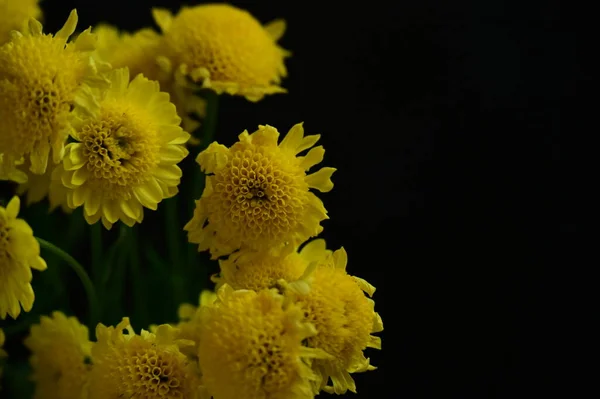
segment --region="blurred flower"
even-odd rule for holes
[[[331,359],[316,359],[312,368],[322,377],[318,388],[330,393],[342,394],[349,390],[356,393],[356,386],[350,373],[367,371],[375,369],[364,356],[363,351],[367,347],[381,349],[381,339],[370,334],[382,331],[383,325],[380,317],[374,310],[374,301],[364,295],[365,291],[370,297],[376,289],[365,280],[346,274],[347,255],[342,247],[323,261],[314,263],[312,268],[302,277],[310,286],[309,291],[300,285],[295,285],[303,289],[289,291],[297,304],[301,306],[307,319],[314,325],[319,333],[307,339],[307,347],[320,349],[331,355]],[[326,384],[331,377],[332,386]],[[289,288],[295,288],[292,283]]]
[[[199,388],[197,369],[180,350],[180,346],[193,344],[188,341],[176,339],[177,331],[168,325],[157,326],[156,334],[143,330],[140,335],[135,334],[126,317],[115,327],[109,327],[99,324],[96,330],[97,342],[92,349],[94,365],[90,376],[89,399],[102,399],[122,397],[127,398],[168,399],[196,399]]]
[[[245,290],[235,291],[225,284],[218,292],[219,298],[215,304],[200,309],[201,319],[200,326],[199,361],[203,384],[214,399],[262,399],[266,398],[281,399],[312,399],[315,393],[310,383],[315,377],[307,364],[312,359],[328,356],[321,351],[303,346],[303,340],[317,333],[312,325],[303,321],[302,311],[296,306],[285,306],[283,297],[272,291],[257,292]]]
[[[0,0],[0,46],[10,39],[10,32],[13,30],[20,30],[27,22],[31,18],[41,19],[42,12],[38,4],[40,0]]]
[[[65,143],[70,127],[68,117],[77,98],[90,86],[98,86],[105,82],[97,73],[97,67],[90,55],[95,43],[95,37],[89,29],[80,34],[73,43],[67,43],[68,38],[75,30],[78,18],[74,9],[63,27],[56,35],[42,34],[42,24],[34,19],[30,19],[27,29],[22,33],[13,34],[10,41],[0,47],[0,118],[3,132],[0,136],[0,151],[3,155],[0,167],[0,176],[10,176],[18,161],[25,157],[31,164],[30,170],[36,174],[43,174],[46,170],[51,149],[53,162],[58,163],[63,156]]]
[[[68,190],[67,197],[69,208],[84,206],[84,217],[90,225],[101,219],[104,226],[109,230],[119,219],[129,226],[143,221],[143,207],[156,210],[159,202],[176,194],[182,173],[177,164],[189,153],[184,145],[191,135],[182,130],[174,105],[170,103],[168,93],[160,92],[158,83],[139,75],[130,82],[127,67],[110,72],[109,78],[112,84],[109,89],[95,93],[88,91],[74,111],[72,122],[74,129],[71,135],[76,141],[67,145],[62,165],[57,166],[52,176],[53,184],[63,184]]]
[[[20,198],[16,196],[11,199],[6,208],[0,206],[0,318],[5,319],[8,313],[15,320],[21,312],[21,305],[25,312],[29,312],[32,308],[35,296],[30,283],[32,279],[31,268],[42,271],[47,268],[46,262],[40,256],[40,247],[38,241],[34,238],[32,228],[22,219],[17,218],[20,206]]]
[[[217,299],[216,295],[213,291],[203,290],[200,295],[199,300],[199,305],[195,306],[191,304],[185,303],[180,305],[178,311],[179,322],[176,327],[179,331],[178,338],[193,341],[194,346],[187,346],[180,348],[182,352],[188,356],[188,357],[197,361],[197,355],[200,332],[200,315],[198,310],[203,307],[212,305]]]
[[[92,344],[89,340],[89,335],[87,327],[83,325],[74,317],[66,317],[62,312],[54,311],[51,317],[41,316],[40,323],[31,326],[30,335],[25,339],[24,344],[32,353],[30,360],[33,371],[32,379],[36,384],[34,399],[81,399],[84,395],[91,366],[90,362],[91,348]]]
[[[279,19],[264,27],[248,12],[227,4],[208,4],[189,7],[183,7],[175,17],[166,9],[153,9],[154,18],[164,33],[164,53],[166,57],[162,66],[175,73],[179,82],[183,84],[186,77],[205,88],[211,89],[218,93],[225,93],[244,96],[251,101],[258,101],[268,94],[286,92],[279,85],[282,77],[286,76],[284,58],[290,54],[276,44],[285,31],[285,22]]]
[[[233,254],[225,260],[220,260],[220,274],[212,278],[217,284],[216,289],[226,283],[236,290],[243,289],[258,291],[264,289],[276,287],[278,282],[282,279],[289,282],[293,282],[301,278],[310,263],[325,259],[331,251],[326,250],[325,240],[317,239],[307,243],[298,253],[296,250],[288,254],[273,255],[269,252],[261,252],[254,254],[243,254],[239,256]]]
[[[256,132],[250,134],[246,131],[239,135],[239,141],[229,148],[215,142],[197,156],[197,161],[207,174],[206,185],[202,197],[197,201],[193,217],[185,227],[190,242],[199,244],[199,250],[210,250],[213,258],[229,254],[238,249],[261,251],[278,248],[288,243],[292,248],[323,231],[320,221],[328,218],[322,201],[309,190],[313,188],[323,192],[330,191],[333,186],[331,176],[335,169],[326,166],[307,176],[306,171],[322,161],[324,154],[323,146],[314,147],[304,156],[296,155],[314,146],[320,135],[304,136],[303,124],[296,124],[278,146],[278,130],[270,126],[260,126]]]
[[[120,31],[115,27],[105,24],[99,24],[92,31],[99,36],[95,55],[100,59],[111,64],[114,69],[128,67],[130,71],[130,79],[134,79],[140,72],[149,79],[158,81],[160,85],[160,90],[170,94],[170,100],[176,107],[178,113],[182,120],[182,128],[186,131],[191,133],[199,127],[198,119],[205,115],[205,101],[201,98],[193,95],[193,91],[174,84],[173,76],[160,68],[156,58],[161,54],[162,42],[162,36],[150,28],[145,28],[132,33]]]
[[[27,176],[27,181],[19,185],[17,189],[17,195],[26,195],[26,205],[29,206],[35,203],[40,202],[47,197],[50,204],[50,212],[60,206],[62,211],[66,213],[71,213],[72,209],[67,206],[67,190],[64,186],[57,184],[51,184],[51,176],[56,166],[55,164],[48,167],[45,173],[40,175],[31,173],[29,169],[29,161],[19,166],[19,170],[22,170]]]

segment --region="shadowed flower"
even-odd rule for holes
[[[263,27],[251,14],[246,11],[227,4],[208,4],[190,7],[183,7],[175,17],[166,9],[153,9],[153,14],[164,35],[164,56],[163,67],[174,72],[179,83],[184,84],[187,78],[205,88],[211,89],[218,93],[225,93],[244,96],[251,101],[258,101],[268,94],[286,92],[279,85],[282,77],[286,76],[284,58],[290,54],[276,44],[285,31],[285,21],[277,20]]]
[[[269,252],[261,252],[254,254],[242,254],[238,256],[234,254],[224,260],[219,260],[220,268],[220,274],[212,278],[217,284],[216,289],[226,283],[236,290],[245,289],[257,291],[270,288],[276,288],[280,279],[290,282],[300,279],[307,268],[313,262],[323,260],[332,252],[326,249],[325,240],[317,239],[306,244],[299,252],[295,251],[288,254],[273,255]]]
[[[180,350],[180,346],[193,344],[188,341],[176,339],[177,331],[168,325],[158,326],[155,334],[142,330],[140,335],[135,334],[126,317],[115,327],[109,327],[99,324],[96,330],[97,342],[92,349],[92,353],[94,365],[90,376],[89,399],[126,398],[167,399],[193,399],[197,397],[199,382],[196,368]]]
[[[176,327],[179,331],[178,338],[193,341],[194,346],[187,346],[180,348],[182,352],[192,359],[197,361],[197,355],[200,331],[200,319],[198,310],[202,307],[212,305],[215,301],[217,297],[213,291],[203,290],[200,295],[198,305],[198,307],[188,303],[184,303],[179,306],[178,312],[179,322]]]
[[[94,50],[95,40],[89,29],[80,34],[74,42],[67,44],[68,39],[75,30],[78,18],[74,9],[62,29],[56,35],[42,34],[42,25],[36,19],[30,19],[27,29],[23,33],[15,32],[10,41],[0,47],[0,119],[2,123],[2,133],[0,137],[0,154],[3,154],[0,166],[0,176],[4,177],[14,175],[12,171],[23,158],[30,161],[30,170],[36,174],[43,174],[46,170],[51,150],[53,163],[58,163],[64,154],[64,145],[70,129],[69,114],[82,93],[91,86],[100,86],[106,81],[97,74],[97,66],[90,54]]]
[[[75,108],[72,123],[74,129],[71,134],[76,141],[67,145],[62,165],[56,168],[52,176],[53,184],[62,184],[68,189],[67,198],[69,207],[74,209],[83,205],[85,219],[90,225],[100,220],[108,230],[119,220],[130,226],[143,221],[143,207],[156,210],[159,202],[176,195],[182,174],[178,164],[189,152],[184,145],[191,136],[179,127],[180,121],[173,104],[169,102],[169,94],[159,91],[159,84],[140,75],[130,82],[127,68],[111,71],[109,77],[111,84],[109,89],[96,93],[89,92],[82,100],[82,105]]]
[[[256,292],[245,290],[234,291],[231,287],[225,285],[217,292],[218,298],[214,305],[200,308],[200,338],[198,355],[203,384],[214,399],[235,399],[239,398],[252,399],[312,399],[315,393],[311,384],[315,377],[308,365],[312,359],[326,357],[322,351],[305,347],[302,343],[307,337],[313,336],[316,332],[311,324],[303,322],[302,311],[297,307],[284,305],[284,298],[273,291]]]
[[[0,46],[10,39],[10,32],[13,30],[20,30],[27,22],[31,18],[41,19],[42,12],[38,4],[40,0],[0,0]]]
[[[30,360],[33,371],[32,378],[36,385],[34,399],[81,399],[84,395],[90,369],[90,358],[92,344],[89,340],[89,335],[87,327],[83,325],[74,317],[66,317],[62,312],[54,311],[51,317],[41,316],[40,323],[31,326],[30,335],[25,339],[24,344],[32,353]]]
[[[27,162],[19,167],[27,176],[27,181],[18,185],[16,194],[21,196],[25,195],[27,206],[40,202],[47,197],[50,205],[50,212],[60,206],[61,210],[66,213],[71,213],[72,209],[67,206],[67,190],[64,186],[56,184],[51,184],[51,176],[56,166],[54,165],[48,167],[45,173],[40,175],[32,173],[29,169],[29,163]]]
[[[11,199],[6,208],[0,206],[0,318],[5,319],[8,313],[15,320],[21,312],[21,305],[25,312],[29,312],[32,308],[35,296],[31,286],[32,274],[31,268],[42,271],[47,268],[46,262],[40,256],[40,247],[38,241],[34,238],[32,228],[22,219],[17,218],[20,207],[20,198],[15,196]]]
[[[321,221],[328,218],[322,201],[311,192],[311,187],[325,193],[333,188],[331,178],[334,168],[325,167],[307,175],[307,171],[322,161],[325,152],[322,146],[314,147],[303,156],[297,155],[315,145],[321,135],[304,136],[303,124],[296,124],[278,145],[279,132],[272,126],[261,126],[252,135],[245,131],[239,135],[239,141],[229,148],[215,142],[197,156],[197,161],[207,174],[206,185],[202,197],[197,201],[193,217],[185,227],[190,242],[199,244],[199,251],[210,250],[213,259],[233,252],[238,249],[255,251],[276,250],[286,244],[293,248],[322,231]]]
[[[349,373],[369,371],[375,369],[364,356],[363,351],[366,347],[381,349],[381,339],[370,334],[382,331],[383,325],[380,317],[374,310],[374,301],[364,295],[365,291],[371,297],[376,289],[365,280],[346,274],[347,255],[342,247],[320,262],[313,263],[302,278],[311,288],[307,290],[303,284],[293,283],[288,286],[293,289],[287,291],[302,308],[307,319],[316,327],[318,334],[307,339],[308,347],[320,349],[333,356],[329,359],[316,359],[313,364],[313,369],[322,377],[318,387],[329,393],[343,394],[348,390],[356,392],[355,382]],[[333,385],[327,384],[330,377]]]

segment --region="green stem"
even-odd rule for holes
[[[98,299],[93,283],[85,270],[73,257],[53,244],[43,239],[36,237],[41,247],[51,252],[60,258],[69,265],[78,276],[82,283],[88,299],[90,314],[89,328],[93,330],[99,321],[99,317],[100,311]]]
[[[146,282],[140,268],[139,253],[137,231],[135,228],[131,228],[129,236],[130,242],[129,251],[134,295],[134,314],[138,316],[140,325],[147,326],[148,322],[148,317],[146,303],[146,294],[145,292]]]
[[[92,272],[92,277],[97,287],[98,287],[101,279],[101,275],[102,247],[102,224],[98,222],[90,226],[91,250]]]

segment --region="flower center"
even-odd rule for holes
[[[127,199],[131,198],[131,191],[134,186],[142,184],[149,179],[151,170],[158,165],[158,154],[160,147],[157,141],[155,126],[142,114],[124,104],[109,104],[103,107],[100,118],[92,120],[83,126],[79,134],[79,139],[84,145],[84,156],[87,160],[87,167],[91,174],[90,183],[100,190],[105,196],[116,198]]]
[[[69,125],[67,117],[71,109],[76,91],[80,86],[85,69],[80,55],[70,48],[65,48],[57,43],[49,36],[25,36],[0,48],[0,118],[3,122],[4,134],[0,135],[0,145],[5,150],[18,156],[32,151],[41,142],[53,143],[62,141],[68,134],[65,128]]]
[[[168,356],[164,356],[151,350],[144,354],[131,357],[128,362],[131,366],[130,370],[133,372],[131,380],[134,387],[133,391],[147,398],[176,398],[183,397],[181,383],[174,370],[174,366]],[[132,387],[123,387],[131,390]],[[152,396],[144,396],[143,394],[148,395]]]
[[[266,153],[263,148],[253,150],[237,151],[233,153],[233,157],[224,170],[216,175],[215,194],[210,202],[211,210],[211,215],[215,215],[215,221],[226,220],[232,233],[241,235],[247,238],[269,237],[274,238],[293,229],[298,222],[305,202],[305,197],[308,190],[302,176],[295,176],[286,162]]]

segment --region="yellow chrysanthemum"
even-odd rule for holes
[[[364,356],[363,351],[367,347],[381,349],[381,341],[379,337],[375,337],[370,334],[384,330],[382,320],[374,310],[374,301],[364,295],[365,291],[370,297],[376,289],[365,280],[346,274],[347,255],[342,247],[323,261],[313,264],[304,277],[310,285],[310,291],[289,290],[297,304],[303,308],[306,317],[316,328],[319,334],[308,338],[307,345],[312,348],[319,348],[334,357],[330,359],[316,359],[312,367],[322,377],[318,388],[330,393],[342,394],[349,390],[356,393],[356,386],[350,373],[367,371],[375,369]],[[330,377],[333,385],[327,385]]]
[[[120,31],[115,27],[104,24],[96,26],[92,31],[98,35],[98,42],[95,55],[102,60],[111,64],[114,69],[128,67],[130,71],[130,79],[134,78],[140,73],[151,80],[159,81],[161,91],[168,92],[172,103],[176,106],[178,113],[182,119],[182,126],[185,131],[192,132],[200,126],[196,119],[205,115],[205,101],[199,97],[193,96],[192,92],[174,84],[173,77],[159,66],[158,59],[163,48],[162,37],[152,29],[146,28],[137,31],[132,34]],[[195,119],[189,115],[194,113]]]
[[[0,46],[9,40],[11,31],[21,29],[27,22],[31,18],[41,19],[42,12],[38,4],[40,0],[0,0]]]
[[[251,14],[246,11],[227,4],[208,4],[191,7],[183,7],[175,17],[166,9],[153,9],[154,18],[164,33],[164,52],[169,62],[167,64],[176,74],[189,77],[204,88],[209,88],[220,94],[225,93],[244,96],[251,101],[258,101],[268,94],[286,92],[279,85],[282,77],[286,76],[284,58],[290,54],[276,44],[285,31],[285,21],[277,20],[263,27]]]
[[[3,331],[0,327],[0,382],[2,378],[3,369],[2,365],[3,359],[4,358],[8,356],[6,352],[4,351],[3,347],[5,340],[5,336]],[[0,388],[1,390],[1,386],[0,384]]]
[[[43,174],[46,170],[51,149],[54,163],[58,163],[63,155],[65,142],[69,132],[69,115],[74,104],[78,101],[81,94],[89,86],[101,85],[105,81],[97,73],[96,64],[90,55],[95,43],[95,37],[89,29],[80,34],[73,43],[67,43],[68,38],[75,30],[78,18],[74,9],[62,29],[56,35],[42,34],[42,24],[34,19],[30,20],[26,31],[22,33],[15,32],[9,42],[0,47],[0,119],[2,123],[2,133],[0,137],[0,151],[3,155],[0,167],[0,176],[10,176],[18,161],[24,157],[30,161],[32,173]]]
[[[91,367],[90,360],[92,343],[90,341],[87,327],[83,325],[74,317],[66,317],[62,312],[54,311],[51,317],[41,316],[39,324],[32,325],[30,335],[25,339],[24,344],[32,353],[30,360],[33,371],[32,378],[36,385],[34,399],[80,399],[85,397],[87,381]]]
[[[159,84],[140,75],[130,82],[127,68],[111,71],[109,77],[111,84],[110,88],[96,93],[88,92],[82,99],[82,106],[75,109],[72,123],[75,130],[70,134],[77,141],[67,145],[62,165],[57,166],[52,176],[53,184],[62,184],[68,189],[67,198],[69,207],[74,208],[84,205],[84,217],[91,225],[101,219],[104,226],[108,229],[119,220],[129,226],[143,221],[143,207],[156,210],[159,202],[176,194],[182,173],[177,164],[189,153],[184,145],[191,136],[182,130],[174,105],[169,102],[169,94],[159,91]]]
[[[277,287],[277,283],[282,279],[288,282],[299,280],[311,262],[323,261],[331,251],[326,250],[325,240],[317,239],[306,244],[299,252],[295,251],[288,254],[274,255],[268,252],[262,252],[250,255],[246,254],[239,256],[232,255],[225,260],[220,260],[220,276],[212,278],[217,284],[216,289],[226,283],[235,289],[246,289],[256,291],[264,289]]]
[[[218,292],[218,299],[214,305],[200,308],[201,328],[198,355],[203,384],[214,399],[298,399],[313,398],[315,393],[311,384],[315,377],[307,364],[313,359],[327,356],[321,351],[302,346],[303,341],[316,333],[312,324],[303,322],[302,311],[297,306],[285,304],[282,296],[272,291],[257,292],[245,290],[235,291],[225,284]]]
[[[98,41],[95,54],[98,58],[106,62],[110,63],[113,68],[117,69],[126,67],[129,68],[131,78],[135,78],[140,73],[152,80],[159,80],[162,73],[156,61],[161,41],[161,36],[152,29],[146,28],[137,31],[133,33],[129,33],[121,31],[117,28],[106,24],[100,24],[93,28],[93,32],[98,36]]]
[[[215,142],[197,156],[197,161],[207,174],[206,185],[202,197],[197,202],[192,220],[185,227],[190,242],[199,244],[199,251],[209,249],[213,258],[229,254],[240,248],[261,251],[278,247],[286,243],[294,247],[321,232],[320,222],[328,217],[322,202],[309,189],[313,188],[323,192],[330,191],[333,186],[331,176],[335,169],[326,166],[307,176],[306,171],[322,161],[324,154],[323,146],[314,147],[304,156],[296,156],[313,146],[321,135],[304,136],[303,124],[296,124],[278,146],[279,133],[273,126],[261,126],[252,135],[245,131],[239,135],[239,141],[229,148]]]
[[[178,338],[192,341],[194,345],[180,348],[182,352],[192,359],[197,360],[197,355],[200,331],[200,314],[198,310],[203,307],[212,305],[217,299],[215,292],[207,290],[203,290],[200,295],[198,306],[186,303],[180,305],[178,311],[178,316],[180,321],[176,326],[179,331]]]
[[[19,166],[19,170],[23,171],[27,176],[27,181],[19,185],[17,189],[17,195],[25,195],[27,206],[41,201],[47,197],[50,205],[50,212],[60,206],[63,212],[67,213],[71,213],[72,209],[67,206],[67,190],[64,186],[56,184],[51,184],[51,176],[56,166],[54,165],[48,167],[45,173],[40,175],[32,173],[29,169],[29,161],[24,164]]]
[[[15,320],[21,312],[21,305],[25,312],[31,311],[35,296],[30,283],[32,279],[32,268],[41,271],[47,268],[46,262],[40,256],[40,247],[38,241],[34,238],[32,228],[22,219],[17,218],[20,207],[20,198],[15,196],[11,199],[6,208],[0,206],[0,318],[5,319],[8,313]]]
[[[126,317],[115,327],[106,327],[100,323],[96,329],[97,342],[92,349],[92,354],[94,365],[90,376],[89,399],[126,398],[165,399],[195,399],[199,391],[199,380],[197,374],[197,368],[180,350],[181,345],[191,345],[190,341],[176,340],[177,330],[168,325],[158,326],[155,334],[142,330],[140,335],[135,334]]]

